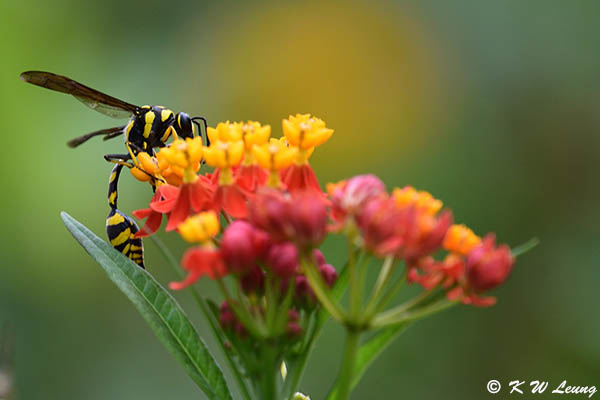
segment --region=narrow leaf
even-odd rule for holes
[[[520,256],[531,250],[537,246],[540,242],[540,240],[536,237],[532,238],[526,242],[516,247],[511,250],[513,256],[516,257]]]
[[[231,399],[230,393],[221,370],[188,318],[175,300],[148,272],[142,269],[118,251],[98,237],[83,225],[64,212],[61,216],[67,228],[75,238],[84,248],[100,265],[111,279],[135,306],[163,344],[184,368],[209,399]]]

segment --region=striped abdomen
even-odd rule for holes
[[[117,201],[118,195],[117,188],[119,176],[124,165],[118,164],[113,168],[109,181],[108,198],[110,209],[106,222],[106,229],[109,240],[112,246],[132,260],[144,269],[143,248],[142,238],[134,238],[135,233],[139,230],[138,226],[133,220],[117,209]]]

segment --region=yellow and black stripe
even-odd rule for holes
[[[144,268],[143,245],[141,238],[134,238],[135,233],[139,231],[137,224],[129,217],[117,209],[117,203],[118,193],[117,189],[118,181],[123,165],[117,163],[113,168],[109,180],[108,199],[110,210],[106,222],[106,229],[109,240],[113,247],[127,256],[141,267]]]

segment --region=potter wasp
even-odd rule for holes
[[[108,201],[110,209],[106,222],[107,235],[112,246],[124,254],[144,269],[143,244],[140,238],[133,238],[139,229],[136,223],[129,217],[117,209],[117,189],[119,177],[123,167],[142,169],[136,155],[144,152],[153,157],[155,148],[164,147],[171,136],[175,138],[192,138],[197,134],[195,127],[201,132],[201,121],[206,133],[206,120],[202,117],[191,117],[183,112],[175,113],[171,110],[161,106],[136,106],[93,89],[67,77],[48,72],[36,71],[26,71],[19,76],[23,81],[55,91],[70,94],[94,110],[114,118],[129,118],[129,122],[125,125],[92,132],[73,139],[67,143],[69,147],[75,148],[93,137],[100,136],[107,140],[123,135],[127,152],[123,154],[105,154],[104,159],[115,164],[110,175],[108,189]],[[205,132],[205,139],[207,143],[208,139]]]

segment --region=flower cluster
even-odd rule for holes
[[[182,238],[194,245],[184,253],[181,263],[188,274],[183,281],[170,283],[173,290],[183,289],[204,276],[219,281],[230,275],[245,296],[251,299],[271,298],[284,305],[286,315],[277,326],[270,326],[282,335],[286,326],[298,334],[303,329],[291,315],[303,309],[310,310],[321,301],[334,316],[343,317],[328,300],[326,289],[334,284],[338,273],[326,260],[318,248],[328,233],[346,235],[351,245],[376,258],[404,263],[407,281],[419,283],[426,291],[445,290],[448,300],[483,306],[493,305],[495,299],[482,294],[504,282],[512,269],[513,258],[507,245],[496,245],[493,233],[482,239],[465,226],[453,224],[453,214],[429,193],[408,186],[387,191],[383,182],[374,175],[362,175],[327,185],[327,191],[323,191],[308,160],[315,148],[328,140],[333,133],[321,119],[301,114],[282,120],[282,138],[271,138],[271,127],[254,121],[220,123],[214,128],[207,128],[210,146],[203,145],[201,137],[178,139],[152,157],[144,153],[140,154],[140,166],[131,171],[140,180],[152,182],[156,190],[148,208],[135,211],[134,216],[147,219],[137,236],[144,237],[156,232],[166,216],[166,231],[176,230]],[[222,285],[225,302],[220,311],[220,322],[239,334],[268,335],[266,325],[268,311],[260,300],[244,301],[229,295],[227,285]],[[203,163],[214,169],[201,173]]]
[[[134,216],[147,221],[136,237],[145,237],[155,233],[160,227],[164,216],[167,220],[166,231],[177,231],[184,240],[195,244],[183,254],[181,264],[188,274],[182,282],[171,282],[170,287],[175,290],[183,289],[203,277],[219,280],[231,275],[247,297],[255,299],[274,294],[282,302],[288,295],[292,299],[288,312],[289,316],[299,315],[297,309],[314,309],[318,302],[301,268],[302,259],[314,255],[314,261],[324,280],[331,286],[337,277],[336,269],[325,262],[323,255],[317,248],[327,234],[328,214],[326,198],[308,161],[315,148],[329,139],[333,133],[322,120],[306,115],[296,115],[283,120],[283,135],[280,139],[270,138],[272,128],[253,121],[220,123],[214,128],[207,128],[210,146],[203,145],[201,137],[178,139],[152,157],[144,153],[140,158],[140,167],[131,170],[139,180],[152,182],[156,190],[148,208],[135,211]],[[252,319],[264,320],[266,312],[258,301],[245,311],[241,302],[228,298],[221,310],[220,322],[238,333],[247,333],[242,327],[243,314],[234,320],[230,316],[242,312]],[[287,324],[295,333],[301,332],[301,326],[290,316]],[[203,162],[214,169],[209,172],[200,172]],[[264,334],[258,325],[253,333]]]
[[[136,237],[144,237],[156,233],[166,218],[166,232],[175,231],[191,245],[182,256],[181,265],[187,274],[181,282],[172,282],[169,287],[175,291],[188,287],[204,277],[215,280],[224,298],[220,307],[213,304],[213,317],[233,354],[237,356],[249,377],[268,376],[274,372],[273,366],[308,350],[324,321],[316,311],[322,307],[336,320],[346,326],[349,336],[426,316],[458,303],[489,306],[496,301],[485,293],[505,282],[515,260],[508,246],[496,244],[493,233],[481,238],[466,226],[454,224],[452,212],[429,193],[409,186],[387,190],[383,182],[375,175],[361,175],[329,185],[323,191],[308,160],[316,149],[334,134],[321,119],[301,114],[282,120],[283,137],[271,138],[271,127],[254,121],[221,123],[206,130],[211,145],[204,145],[201,138],[176,139],[153,156],[143,153],[139,155],[139,166],[130,170],[134,176],[153,185],[155,192],[148,207],[134,212],[135,217],[147,220]],[[328,235],[344,238],[348,248],[348,261],[343,269],[345,277],[338,285],[338,269],[328,263],[319,248]],[[414,299],[387,309],[405,281],[421,285],[424,291]],[[378,277],[369,295],[365,298],[366,272],[374,260],[383,260]],[[343,368],[339,374],[347,395],[351,374]],[[334,285],[349,290],[347,307],[340,299],[340,290],[332,290]],[[272,391],[273,381],[258,389],[264,394]],[[265,373],[264,364],[273,370]],[[212,169],[204,171],[204,164]]]
[[[410,186],[393,189],[392,193],[388,194],[383,183],[374,175],[362,175],[328,186],[328,190],[332,203],[331,217],[333,221],[332,230],[337,231],[356,229],[366,248],[381,257],[393,257],[404,261],[408,269],[408,280],[421,284],[428,291],[440,286],[445,287],[449,299],[485,307],[495,303],[494,297],[481,297],[480,294],[494,288],[504,282],[512,269],[513,261],[510,250],[506,245],[496,246],[494,234],[489,234],[483,241],[464,225],[454,225],[451,211],[442,209],[443,203],[425,191],[419,191]],[[438,261],[433,254],[444,250],[448,253],[442,261]]]

